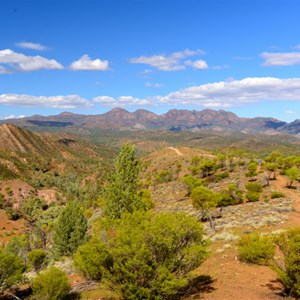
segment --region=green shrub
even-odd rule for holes
[[[44,250],[40,249],[35,249],[26,254],[27,255],[28,263],[33,267],[35,271],[38,271],[45,265],[47,257],[47,253]]]
[[[221,172],[223,173],[216,174],[214,177],[214,181],[217,182],[221,181],[221,180],[229,177],[229,176],[228,172]]]
[[[37,275],[34,279],[32,283],[33,299],[44,300],[60,300],[64,299],[69,292],[70,288],[66,274],[61,270],[54,267],[50,267],[49,269],[42,272]]]
[[[201,186],[205,185],[205,181],[201,179],[191,176],[193,175],[187,174],[182,178],[182,180],[187,189],[187,193],[189,197],[193,189],[199,186]]]
[[[246,195],[246,199],[250,202],[255,202],[259,201],[260,194],[256,192],[251,192],[249,191]]]
[[[285,194],[279,191],[274,191],[271,193],[271,197],[272,199],[285,197]]]
[[[80,246],[77,251],[74,258],[74,265],[82,272],[84,276],[90,279],[97,280],[101,280],[103,272],[106,268],[102,266],[107,266],[111,263],[111,259],[106,246],[100,239],[94,238],[88,242],[84,245]]]
[[[250,192],[254,192],[258,193],[262,192],[263,186],[259,183],[249,183],[245,185],[247,190]]]
[[[238,189],[236,184],[229,184],[227,189],[222,191],[218,196],[219,200],[218,201],[218,207],[225,206],[234,205],[239,204],[243,202],[242,191]]]
[[[26,234],[23,234],[23,235],[16,237],[16,236],[12,238],[4,250],[5,252],[14,254],[20,257],[24,260],[25,260],[26,256],[30,249],[29,238],[30,237]]]
[[[3,251],[4,252],[0,252],[0,294],[7,289],[22,281],[23,277],[23,272],[25,271],[25,267],[21,259],[15,254],[8,253]]]
[[[241,238],[238,245],[239,257],[240,260],[245,262],[254,264],[265,265],[274,257],[275,251],[275,245],[273,241],[270,237],[263,237],[257,234],[251,234]]]
[[[284,287],[287,294],[294,297],[299,300],[300,296],[300,243],[300,228],[292,229],[287,232],[281,234],[277,242],[282,253],[283,257],[283,261],[277,262],[274,266]]]
[[[77,251],[86,250],[81,254],[77,254],[85,260],[85,265],[92,267],[87,271],[92,274],[96,271],[96,276],[102,276],[111,283],[114,288],[122,293],[123,299],[134,299],[139,300],[154,299],[158,300],[169,299],[179,299],[178,291],[188,287],[189,282],[187,274],[201,264],[207,255],[206,242],[203,238],[203,232],[202,225],[193,218],[180,213],[166,214],[155,214],[138,211],[131,214],[125,214],[119,222],[111,223],[108,231],[105,236],[106,241],[90,241],[87,248],[80,247]],[[91,253],[93,247],[97,248],[91,260],[87,259],[83,253]],[[102,275],[93,265],[93,261],[105,270]],[[101,236],[105,235],[102,230]]]
[[[155,178],[157,183],[161,184],[162,183],[166,183],[172,181],[173,179],[172,173],[168,170],[163,170],[161,171],[157,174]]]

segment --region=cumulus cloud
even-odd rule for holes
[[[70,66],[71,69],[75,71],[105,71],[109,69],[109,62],[106,60],[102,60],[98,59],[92,60],[91,59],[87,54],[85,54],[78,60],[73,62]]]
[[[208,69],[208,63],[207,65],[206,61],[202,60],[198,60],[194,61],[189,60],[184,63],[188,66],[190,66],[194,68],[199,70]]]
[[[109,97],[111,96],[98,96],[89,101],[76,95],[60,96],[53,96],[49,97],[43,96],[38,97],[29,95],[7,94],[0,95],[0,104],[23,106],[34,106],[70,109],[82,107],[91,107],[97,104],[109,107],[151,106],[166,105],[192,105],[200,107],[215,108],[222,108],[237,107],[242,105],[254,103],[262,101],[300,101],[300,78],[294,78],[284,79],[269,77],[254,78],[238,80],[231,78],[229,80],[189,87],[187,88],[172,92],[164,96],[159,95],[150,97],[142,98],[131,96]],[[290,113],[293,111],[288,111],[285,113]]]
[[[130,62],[136,64],[143,64],[159,69],[157,70],[168,71],[173,71],[182,70],[186,68],[185,62],[182,60],[185,58],[197,55],[202,55],[206,53],[203,50],[199,49],[193,51],[193,50],[186,49],[183,51],[175,52],[169,55],[164,54],[149,56],[142,56],[130,59]]]
[[[91,101],[94,103],[98,103],[104,105],[102,106],[115,107],[126,107],[136,105],[140,106],[138,105],[144,106],[142,105],[147,105],[151,104],[150,100],[148,99],[143,99],[130,96],[123,96],[115,98],[114,97],[104,96],[100,96],[95,98]]]
[[[87,100],[77,95],[55,96],[35,96],[23,94],[0,94],[0,104],[6,105],[10,105],[28,107],[42,107],[53,108],[74,109],[80,107],[88,107],[92,104]]]
[[[3,69],[3,64],[5,65],[7,70],[11,71],[15,69],[21,71],[32,71],[44,69],[63,69],[63,66],[54,59],[48,59],[41,56],[27,56],[23,54],[15,52],[9,49],[5,49],[0,51],[0,63],[2,66],[0,65]]]
[[[26,42],[19,42],[21,43],[17,43],[16,46],[20,47],[20,48],[36,50],[41,51],[43,51],[49,49],[45,46],[38,43]]]
[[[174,105],[179,104],[186,104],[199,105],[205,107],[221,107],[226,108],[234,106],[262,101],[278,101],[287,100],[300,101],[300,78],[283,79],[268,77],[262,78],[247,78],[240,80],[224,81],[196,86],[191,87],[174,92],[171,93],[165,96],[158,96],[156,101],[161,104],[170,104]]]
[[[107,96],[100,96],[91,101],[94,103],[99,103],[105,106],[116,107],[118,106],[123,107],[134,105],[160,105],[164,104],[171,105],[191,105],[210,108],[225,108],[241,106],[241,105],[263,101],[283,101],[287,100],[294,101],[300,101],[300,78],[283,79],[268,77],[260,78],[247,78],[240,80],[236,80],[232,78],[229,80],[195,86],[172,92],[164,96],[159,96],[147,97],[143,99],[130,96],[115,98]]]
[[[300,64],[300,52],[275,52],[273,53],[265,52],[260,55],[266,60],[263,63],[264,66],[288,66],[293,65]]]

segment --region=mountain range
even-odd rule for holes
[[[73,128],[90,129],[117,129],[140,130],[161,129],[175,131],[190,131],[197,132],[203,129],[210,129],[218,131],[226,130],[229,131],[236,131],[246,133],[264,133],[270,135],[278,134],[282,133],[300,136],[300,118],[290,123],[289,123],[269,117],[242,118],[231,112],[220,110],[219,111],[207,109],[199,111],[193,110],[183,110],[173,109],[164,114],[158,115],[152,112],[141,109],[134,112],[128,112],[127,110],[119,108],[115,108],[110,111],[102,114],[94,115],[86,115],[64,112],[58,115],[46,116],[36,115],[19,119],[2,120],[1,123],[9,123],[34,130],[50,128],[63,129]]]

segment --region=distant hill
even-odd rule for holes
[[[69,129],[80,128],[80,130],[107,129],[117,129],[122,130],[126,129],[135,130],[161,129],[175,131],[191,131],[196,132],[205,129],[236,131],[246,133],[264,133],[270,135],[281,133],[296,135],[300,133],[300,120],[295,120],[294,122],[288,123],[272,118],[263,117],[251,118],[240,118],[234,113],[222,110],[213,110],[207,109],[200,111],[192,110],[181,110],[173,109],[164,114],[160,115],[155,114],[146,110],[138,110],[132,113],[120,108],[116,108],[104,114],[92,115],[82,115],[65,112],[58,115],[46,116],[35,115],[21,119],[15,119],[7,120],[4,122],[35,130],[44,130],[48,129],[62,131]]]

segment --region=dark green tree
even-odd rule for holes
[[[72,201],[66,206],[59,216],[56,224],[54,228],[53,243],[53,247],[56,254],[60,256],[65,255],[69,256],[84,242],[84,238],[87,228],[87,221],[84,215],[83,209],[78,201]]]
[[[105,205],[104,209],[105,215],[111,218],[116,219],[120,218],[123,213],[127,212],[131,213],[137,210],[142,209],[146,209],[146,206],[141,197],[138,193],[137,189],[138,185],[138,177],[140,165],[138,160],[135,154],[134,146],[126,144],[122,146],[122,147],[116,162],[114,171],[111,175],[109,179],[107,187],[105,188],[104,195]]]

